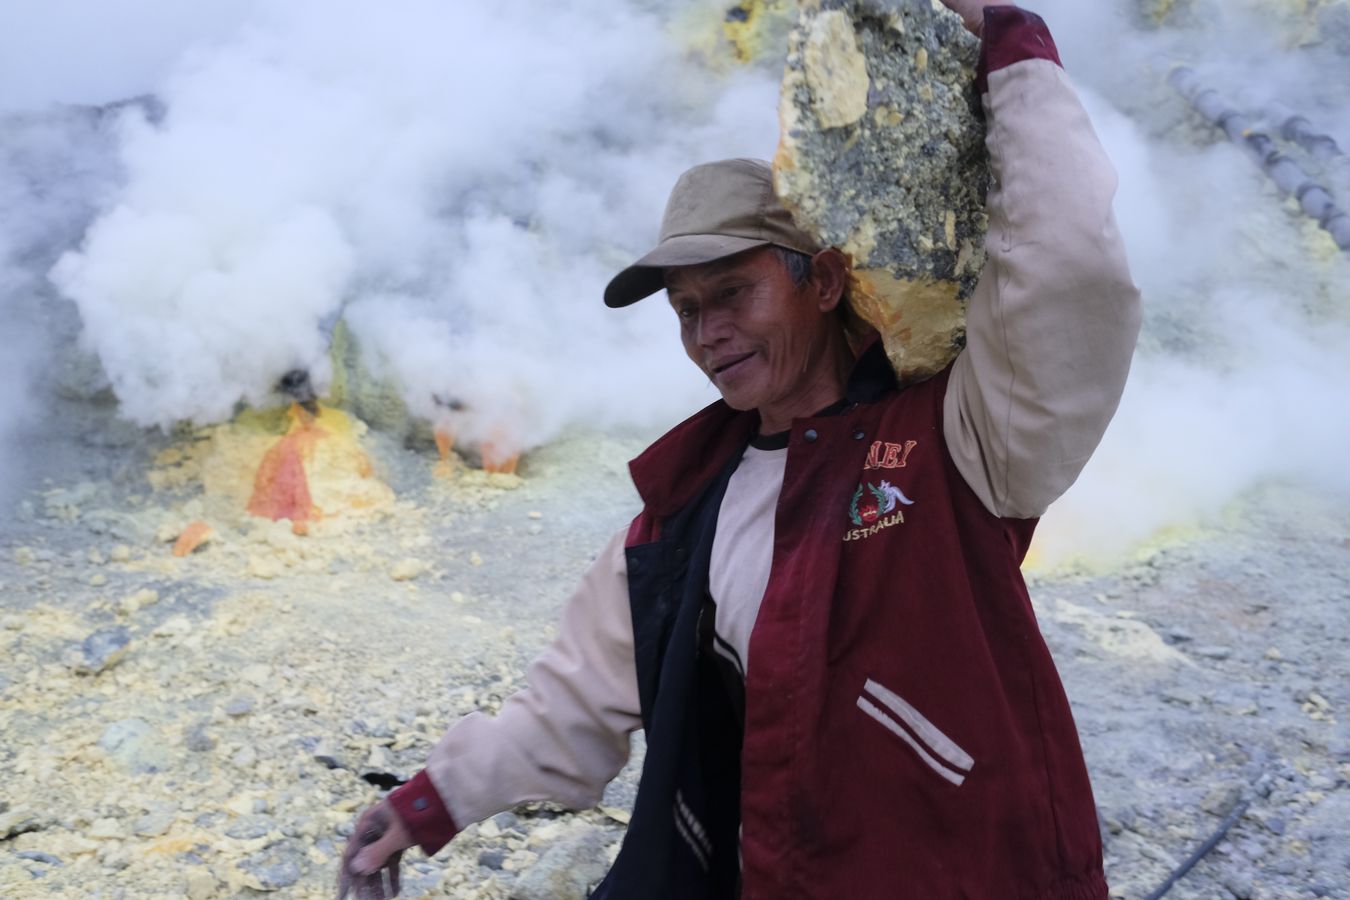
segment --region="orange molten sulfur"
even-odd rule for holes
[[[504,449],[502,444],[490,440],[482,444],[480,451],[483,471],[490,473],[516,474],[519,462],[520,454]],[[442,465],[448,464],[455,444],[455,435],[446,429],[438,428],[433,432]]]
[[[207,523],[199,520],[193,522],[187,526],[177,539],[172,549],[173,557],[186,557],[192,553],[211,537],[213,531]]]
[[[308,529],[308,523],[321,519],[322,511],[312,503],[305,463],[312,459],[315,445],[327,432],[318,427],[312,414],[297,404],[290,408],[291,426],[286,434],[267,451],[258,469],[247,510],[253,515],[274,520],[289,519],[296,534],[304,534]]]

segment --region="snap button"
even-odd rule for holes
[[[860,429],[853,432],[853,440],[863,440],[865,437],[865,433]]]
[[[813,442],[817,440],[818,436],[818,432],[814,429],[808,429],[804,432],[803,437],[806,442]]]
[[[429,805],[429,803],[427,799],[423,797],[419,797],[414,800],[413,804],[414,810],[423,811],[427,809]]]

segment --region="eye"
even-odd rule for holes
[[[723,299],[732,299],[738,295],[741,292],[743,285],[730,285],[720,289],[719,296]]]
[[[692,305],[684,305],[676,307],[677,316],[682,320],[688,320],[693,318],[697,312],[697,308]]]

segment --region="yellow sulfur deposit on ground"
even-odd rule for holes
[[[1346,23],[1350,21],[1350,0],[1231,0],[1223,6],[1225,14],[1250,15],[1269,25],[1282,43],[1292,48],[1334,39],[1345,32]],[[1138,0],[1140,12],[1149,21],[1159,26],[1173,26],[1186,24],[1205,25],[1212,12],[1193,0]]]
[[[796,14],[798,4],[792,0],[744,0],[728,7],[722,23],[722,31],[736,58],[743,63],[762,58],[769,52],[778,52],[782,39]]]
[[[276,520],[288,519],[300,530],[324,521],[378,513],[394,502],[394,492],[375,476],[370,459],[360,445],[367,426],[342,411],[321,405],[314,416],[298,407],[243,413],[230,423],[201,430],[189,445],[170,448],[159,455],[150,481],[158,488],[181,487],[200,482],[209,519],[239,522],[248,514]]]
[[[713,7],[714,11],[721,10],[721,16],[711,16],[706,6],[694,6],[687,15],[676,19],[673,28],[677,41],[692,54],[718,69],[761,63],[776,64],[781,57],[788,33],[797,16],[798,0],[729,0],[724,7]]]

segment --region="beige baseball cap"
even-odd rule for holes
[[[766,161],[741,158],[701,164],[683,173],[670,194],[660,229],[658,246],[612,278],[603,295],[608,307],[625,307],[664,288],[663,268],[703,264],[762,246],[775,245],[813,255],[822,248],[818,243],[797,228],[774,192],[771,165]]]

